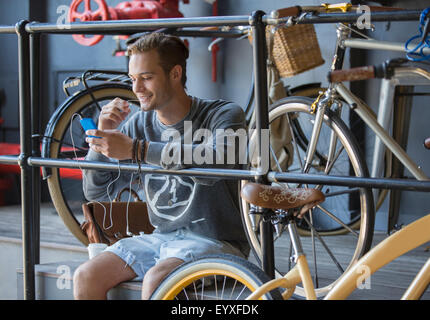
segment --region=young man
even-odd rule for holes
[[[215,145],[219,131],[237,132],[245,127],[244,113],[238,105],[220,100],[205,100],[188,96],[185,90],[187,48],[179,38],[159,33],[152,33],[141,38],[129,48],[129,75],[133,83],[133,90],[140,103],[142,111],[135,114],[117,131],[118,125],[131,113],[127,102],[117,98],[102,108],[97,130],[89,130],[87,134],[102,138],[86,138],[91,147],[86,159],[100,161],[130,161],[134,153],[142,162],[166,168],[180,169],[186,167],[207,166],[219,166],[226,154],[228,144]],[[239,210],[237,181],[195,178],[167,175],[145,174],[143,184],[151,222],[156,228],[153,234],[122,239],[94,258],[81,265],[74,274],[74,295],[76,299],[105,299],[108,291],[121,282],[137,278],[143,280],[142,299],[148,299],[162,279],[179,264],[206,254],[227,253],[243,256],[247,255],[249,249],[241,221]],[[84,192],[88,200],[104,201],[130,183],[130,174],[87,170],[83,172]],[[200,129],[213,134],[213,136],[190,143],[187,135]],[[198,154],[208,161],[194,161],[190,155]],[[238,161],[230,162],[222,167],[239,168]]]

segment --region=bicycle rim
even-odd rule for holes
[[[242,258],[230,255],[215,255],[200,258],[194,261],[183,264],[176,269],[165,279],[161,283],[151,297],[151,300],[240,300],[245,299],[260,286],[270,280],[265,273],[260,269],[248,261]],[[277,288],[269,292],[261,298],[270,300],[283,298]]]
[[[335,186],[322,186],[322,190],[326,197],[326,201],[314,209],[307,216],[308,221],[302,221],[300,231],[311,271],[319,276],[315,284],[317,296],[321,297],[325,295],[341,275],[345,271],[366,252],[370,249],[373,233],[374,213],[372,193],[368,189],[358,188],[352,189],[344,187],[340,188]],[[368,176],[367,166],[361,156],[355,140],[350,131],[343,122],[333,113],[329,111],[325,115],[323,132],[335,132],[337,137],[338,145],[336,162],[344,159],[345,163],[335,163],[329,173],[335,175],[350,175],[349,171],[352,166],[352,174],[358,176]],[[303,156],[305,150],[300,148],[293,129],[292,119],[309,120],[309,129],[313,124],[313,116],[309,112],[312,99],[300,97],[289,97],[278,102],[270,107],[269,118],[270,123],[281,116],[287,114],[292,129],[294,157]],[[289,244],[289,237],[281,226],[277,225],[280,235],[275,233],[275,263],[277,276],[284,274],[292,267],[289,261],[291,254],[291,248]],[[249,207],[245,201],[241,200],[242,216],[248,238],[257,261],[261,261],[261,251],[258,226],[258,222],[248,215]],[[341,203],[349,199],[349,194],[355,194],[358,201],[358,208],[351,212],[349,203]],[[320,164],[320,160],[316,158],[310,173],[317,174],[326,174],[322,171],[325,167]],[[298,165],[299,161],[295,158],[286,171],[286,167],[280,170],[288,172],[300,172],[302,167]],[[317,145],[317,151],[322,155],[327,153],[328,147]],[[303,288],[297,287],[295,295],[304,296]],[[317,249],[324,254],[318,263]],[[280,171],[279,164],[272,165],[272,170]],[[297,187],[297,184],[281,184],[287,187]],[[330,215],[340,219],[343,225],[334,220]],[[305,128],[301,128],[305,132],[310,132]],[[312,185],[300,187],[318,187]],[[334,247],[330,247],[329,243],[333,243]],[[314,231],[312,229],[309,224],[313,225]],[[350,218],[345,220],[345,216]]]
[[[85,134],[79,123],[79,117],[74,114],[79,113],[86,117],[92,117],[97,124],[98,114],[98,108],[96,108],[90,95],[87,91],[82,91],[65,101],[52,116],[45,132],[45,140],[42,153],[51,158],[58,158],[75,159],[75,150],[78,154],[78,158],[82,158],[86,153],[88,146],[85,141]],[[73,174],[69,169],[68,179],[61,173],[59,168],[52,168],[50,173],[47,178],[48,189],[53,203],[56,210],[66,226],[75,237],[85,245],[88,245],[88,238],[82,231],[80,227],[83,218],[81,208],[82,203],[87,201],[77,190],[82,190],[82,183],[80,169],[76,169]],[[92,93],[96,100],[103,105],[109,101],[117,97],[126,100],[133,100],[137,98],[128,86],[116,84],[104,84],[92,88]],[[70,133],[73,137],[73,141],[71,141]],[[72,133],[69,127],[72,126]]]

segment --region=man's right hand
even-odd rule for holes
[[[101,112],[99,116],[98,125],[98,130],[104,130],[115,129],[119,126],[121,122],[125,120],[125,119],[131,111],[130,107],[128,102],[119,98],[115,98],[115,99],[108,103],[107,105],[103,106]]]

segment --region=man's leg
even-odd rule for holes
[[[153,267],[148,270],[145,274],[142,286],[142,300],[148,300],[152,294],[164,278],[175,268],[184,262],[182,259],[171,257],[173,258],[167,258],[159,262]]]
[[[99,300],[106,299],[108,291],[120,283],[129,280],[133,279],[136,275],[132,268],[127,265],[125,261],[120,258],[116,255],[110,252],[103,252],[93,258],[87,261],[78,267],[74,274],[73,280],[74,286],[74,299],[97,299]]]

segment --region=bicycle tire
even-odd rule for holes
[[[73,115],[77,113],[85,114],[86,117],[93,117],[96,122],[98,117],[95,113],[97,109],[93,104],[93,99],[88,91],[80,91],[70,97],[54,112],[49,121],[44,134],[44,138],[42,146],[42,156],[48,158],[67,158],[67,155],[61,155],[62,147],[65,143]],[[81,223],[76,216],[81,213],[80,205],[75,209],[73,209],[67,198],[59,172],[60,168],[44,168],[45,175],[51,199],[58,214],[61,218],[66,226],[77,239],[85,245],[88,245],[88,238],[82,231],[80,227]],[[91,93],[98,102],[113,99],[117,97],[127,100],[134,100],[136,98],[129,85],[114,83],[107,83],[91,87]],[[79,124],[80,123],[73,124],[73,129],[80,130],[77,135],[82,139],[85,135]],[[80,190],[82,190],[82,182],[76,181],[79,186]],[[80,200],[79,204],[83,203]]]
[[[353,251],[348,253],[347,261],[343,261],[341,266],[345,271],[370,249],[373,236],[374,216],[374,205],[372,193],[370,189],[358,188],[355,192],[359,193],[360,214],[356,218],[346,225],[351,228],[359,228],[356,242],[352,243]],[[327,110],[324,119],[324,130],[334,131],[338,137],[338,141],[343,145],[345,152],[340,153],[339,159],[347,157],[347,161],[351,163],[355,175],[365,177],[369,176],[366,164],[362,156],[355,138],[343,121],[332,111]],[[269,121],[270,123],[282,115],[295,115],[299,119],[308,119],[311,123],[314,116],[310,113],[310,106],[314,100],[304,97],[288,97],[277,102],[269,107]],[[261,251],[258,227],[253,226],[251,219],[248,214],[249,210],[249,205],[242,199],[241,204],[242,217],[248,239],[257,262],[261,262]],[[350,235],[344,233],[348,230],[341,226],[328,230],[324,230],[318,233],[321,237],[326,236],[346,237]],[[338,279],[336,277],[333,281],[322,286],[315,285],[318,298],[324,296]],[[312,233],[302,225],[299,231],[302,236],[308,236]],[[297,287],[295,294],[299,296],[304,296],[303,288]],[[276,273],[278,277],[289,270],[282,271],[278,263]],[[336,186],[323,186],[322,191],[328,196],[326,187],[336,190]],[[327,197],[325,202],[321,204],[322,209],[327,203],[327,201],[331,201],[333,197]],[[275,257],[285,259],[285,257],[275,251]],[[313,226],[318,232],[318,225]],[[324,147],[319,151],[323,153]],[[325,213],[319,209],[320,213]],[[290,166],[289,170],[293,170]],[[309,263],[311,267],[313,263]],[[344,157],[342,153],[346,154]]]
[[[187,262],[181,265],[169,274],[160,284],[151,296],[150,300],[169,300],[187,298],[190,300],[198,300],[199,297],[205,300],[232,300],[232,294],[238,292],[236,299],[245,298],[263,284],[270,280],[266,274],[254,264],[240,257],[227,254],[223,255],[215,255],[205,256],[193,261]],[[282,300],[282,296],[278,288],[265,294],[263,298],[269,300]],[[213,285],[208,285],[208,280],[212,280]],[[204,293],[205,289],[210,290],[209,293]],[[221,285],[221,290],[218,289],[218,285]],[[221,281],[217,276],[222,277]],[[215,297],[219,299],[210,299]],[[189,299],[193,297],[197,299]]]

